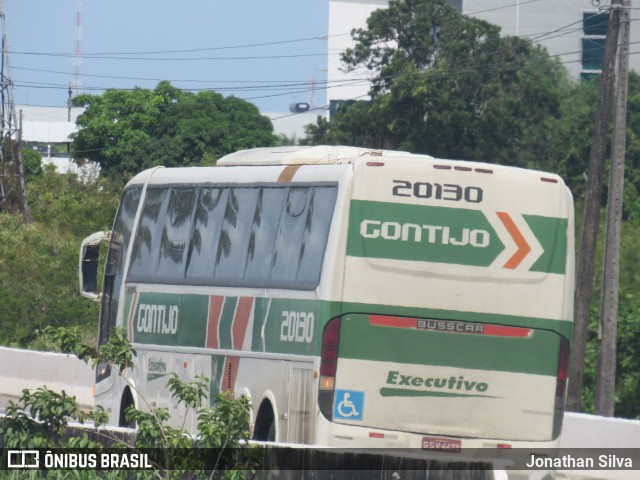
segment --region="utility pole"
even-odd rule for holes
[[[602,302],[599,334],[601,338],[598,351],[595,413],[609,417],[614,415],[616,362],[617,320],[618,309],[621,229],[624,185],[628,80],[629,35],[630,25],[630,0],[622,0],[621,6],[620,33],[614,126],[612,142],[612,155],[607,212],[607,219],[603,278],[602,283]]]
[[[28,207],[24,171],[21,159],[21,153],[14,143],[13,136],[17,133],[15,107],[13,96],[13,86],[9,63],[8,47],[6,31],[6,22],[2,0],[0,0],[0,21],[2,29],[2,56],[0,66],[0,99],[1,103],[0,134],[0,207],[4,207],[14,195],[23,214],[25,223],[30,223],[30,215]]]
[[[569,386],[567,400],[567,409],[573,411],[581,411],[581,395],[583,387],[583,377],[584,363],[588,333],[589,312],[593,291],[595,264],[595,256],[598,233],[606,151],[608,136],[615,70],[616,49],[620,24],[620,0],[612,0],[608,28],[602,72],[600,78],[600,86],[588,172],[583,218],[582,230],[580,240],[574,304],[574,329],[569,366]]]
[[[19,124],[17,135],[17,145],[15,145],[14,153],[14,162],[16,169],[16,174],[20,181],[19,196],[20,205],[23,215],[23,219],[25,223],[31,223],[31,217],[28,205],[25,178],[24,165],[22,161],[22,139],[23,113],[20,109]],[[11,148],[14,148],[13,144]]]

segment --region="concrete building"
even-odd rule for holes
[[[528,38],[534,43],[544,46],[551,55],[558,57],[574,79],[598,73],[602,62],[608,17],[608,13],[597,6],[607,8],[611,1],[583,0],[450,0],[449,4],[463,14],[479,18],[501,27],[503,35],[515,35]],[[365,28],[367,18],[375,9],[388,7],[388,0],[329,0],[328,52],[328,80],[330,87],[327,92],[327,103],[366,97],[369,85],[366,79],[370,72],[343,72],[338,53],[352,46],[351,36],[345,34],[355,28]],[[640,29],[634,27],[634,22],[640,19],[640,10],[631,8],[631,44],[640,43]],[[630,55],[630,69],[640,70],[640,56]]]
[[[262,115],[267,116],[272,122],[275,134],[278,136],[284,135],[287,139],[297,142],[306,137],[305,128],[306,125],[316,123],[317,117],[325,114],[322,110],[314,110],[300,113],[284,112],[262,112]]]
[[[16,105],[18,115],[22,114],[22,140],[27,146],[36,150],[42,155],[44,165],[53,164],[58,172],[63,173],[71,172],[78,173],[78,168],[68,154],[68,146],[71,140],[69,136],[76,131],[76,119],[85,109],[74,107],[70,109],[64,107],[46,107],[23,105]]]

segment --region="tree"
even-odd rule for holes
[[[22,151],[22,159],[25,171],[27,181],[42,174],[43,170],[42,161],[42,156],[35,150],[28,148],[24,148]]]
[[[131,91],[107,90],[102,96],[80,95],[73,100],[75,105],[88,107],[77,119],[79,130],[72,135],[72,152],[75,158],[85,158],[97,162],[107,176],[129,176],[147,168],[158,165],[173,166],[212,164],[221,156],[240,149],[274,145],[277,140],[273,133],[273,128],[268,118],[262,116],[254,105],[233,97],[224,97],[216,92],[204,91],[196,94],[183,91],[166,82],[160,82],[154,90],[136,88]]]
[[[581,201],[584,196],[585,186],[585,174],[587,170],[593,133],[598,91],[598,84],[597,79],[575,83],[567,92],[560,104],[560,112],[558,117],[551,120],[552,128],[547,143],[550,160],[548,164],[550,170],[560,174],[572,190],[575,199]]]
[[[501,37],[498,27],[478,19],[458,15],[444,0],[391,0],[388,8],[374,11],[367,21],[367,28],[354,31],[355,47],[346,51],[341,58],[349,70],[367,68],[374,74],[369,102],[359,102],[338,111],[327,132],[312,141],[399,149],[451,158],[462,158],[526,166],[547,158],[547,139],[551,126],[549,119],[558,117],[560,103],[569,84],[566,73],[558,62],[551,59],[543,49],[517,37]],[[308,133],[316,134],[324,127],[319,124]]]
[[[29,202],[33,219],[31,224],[25,225],[19,216],[1,213],[0,221],[0,344],[24,347],[35,344],[42,349],[38,334],[48,325],[62,326],[75,325],[82,326],[89,337],[95,337],[97,331],[98,305],[80,297],[78,290],[78,250],[81,239],[90,233],[110,229],[118,204],[118,199],[122,188],[122,184],[102,179],[97,183],[81,183],[74,174],[62,175],[48,171],[28,181]]]
[[[0,344],[23,347],[34,341],[43,328],[49,325],[59,326],[73,324],[81,324],[90,329],[92,333],[96,330],[97,306],[81,298],[77,292],[78,246],[75,240],[67,234],[55,229],[48,230],[37,224],[25,225],[17,215],[0,214]]]

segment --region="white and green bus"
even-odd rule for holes
[[[249,399],[252,406],[251,429],[254,439],[328,446],[442,449],[523,446],[541,448],[556,446],[563,416],[569,343],[572,329],[574,250],[572,197],[562,180],[554,174],[474,162],[444,160],[401,152],[322,146],[265,148],[237,152],[221,159],[216,167],[156,168],[139,173],[125,188],[112,232],[97,232],[83,241],[80,256],[81,293],[101,302],[99,342],[105,342],[112,327],[123,327],[138,353],[137,367],[120,376],[106,365],[97,366],[94,399],[108,411],[111,424],[125,424],[123,412],[128,405],[166,407],[180,424],[184,414],[167,392],[167,378],[172,371],[188,382],[197,375],[209,377],[211,394],[227,390]],[[97,286],[99,243],[109,240],[101,294]]]

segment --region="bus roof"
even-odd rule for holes
[[[386,166],[389,172],[399,172],[418,164],[440,171],[448,170],[481,174],[499,174],[503,180],[507,178],[527,178],[533,181],[553,182],[564,186],[562,178],[555,174],[541,171],[475,161],[442,159],[423,154],[416,154],[400,151],[380,150],[347,146],[287,146],[285,147],[266,147],[243,150],[226,155],[217,161],[217,166],[226,167],[267,167],[258,173],[248,169],[232,173],[225,168],[209,167],[180,167],[166,169],[162,167],[151,168],[140,173],[130,180],[129,185],[144,183],[152,178],[151,183],[155,184],[170,183],[193,183],[196,178],[200,182],[215,181],[236,182],[255,181],[256,174],[264,181],[279,181],[282,169],[304,166],[322,166],[322,170],[331,166],[344,168],[349,165]],[[343,175],[337,171],[325,172],[316,179],[326,181],[330,177]],[[296,180],[309,179],[300,171],[296,176]]]
[[[412,156],[407,152],[403,152],[344,146],[289,146],[287,147],[257,148],[235,152],[225,156],[218,160],[217,165],[224,166],[231,166],[282,165],[330,164],[342,163],[350,163],[355,159],[365,156],[379,157],[384,156]]]

